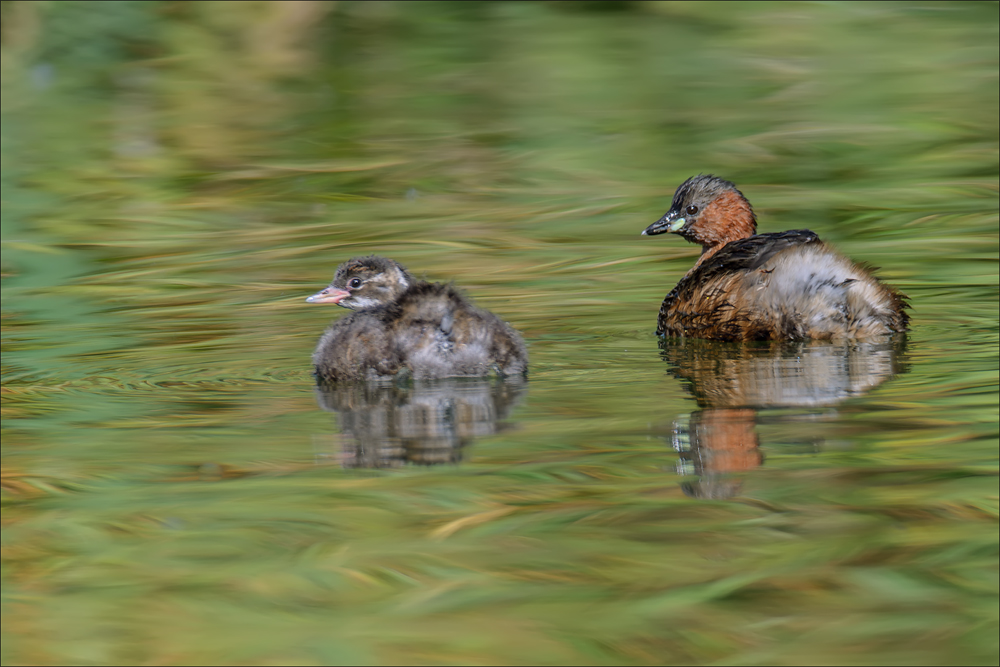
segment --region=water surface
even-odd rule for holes
[[[5,4],[5,25],[31,26],[4,42],[3,238],[4,663],[891,664],[995,663],[997,656],[997,13],[995,4],[762,4],[753,6],[494,4],[120,3]],[[755,206],[762,231],[809,228],[910,296],[913,331],[903,339],[851,344],[732,345],[655,339],[658,304],[699,253],[677,237],[640,237],[684,178],[701,171],[734,180]],[[345,311],[304,303],[350,255],[388,255],[426,279],[451,281],[523,332],[532,354],[528,381],[393,382],[316,393],[308,357],[325,324]]]

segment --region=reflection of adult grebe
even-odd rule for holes
[[[394,375],[405,368],[416,378],[488,375],[493,369],[502,375],[523,374],[527,368],[527,352],[520,335],[492,313],[475,307],[452,286],[415,280],[401,264],[385,258],[371,256],[351,259],[339,266],[329,287],[306,299],[311,303],[332,303],[356,311],[330,325],[321,338],[312,357],[318,379],[325,381],[374,378]]]
[[[828,248],[812,231],[800,230],[756,235],[756,218],[748,201],[732,183],[707,174],[685,180],[675,193],[671,207],[663,217],[643,231],[644,236],[672,232],[704,247],[701,257],[663,301],[658,318],[657,334],[731,341],[864,338],[906,331],[908,321],[905,296],[877,280],[869,271]]]
[[[734,474],[756,468],[763,461],[756,429],[756,408],[831,407],[872,389],[907,369],[901,360],[904,341],[886,338],[876,341],[806,341],[735,345],[695,339],[666,338],[661,341],[661,349],[671,374],[686,381],[701,409],[674,423],[671,436],[674,447],[681,452],[680,472],[699,476],[700,480],[681,485],[687,494],[702,498],[727,498],[739,493],[742,483]]]
[[[501,431],[503,420],[524,395],[528,384],[522,376],[509,378],[454,378],[435,380],[414,381],[406,384],[385,382],[345,383],[322,385],[317,389],[318,402],[323,409],[336,413],[343,438],[342,464],[346,467],[378,468],[399,466],[408,463],[427,465],[459,461],[463,450],[474,438]]]
[[[661,356],[668,363],[671,374],[687,381],[689,389],[701,407],[728,408],[762,408],[832,406],[852,397],[864,394],[906,369],[902,361],[906,341],[901,337],[885,338],[872,341],[809,341],[754,343],[735,345],[695,339],[667,338],[660,340]]]

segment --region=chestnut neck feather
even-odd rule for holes
[[[756,220],[749,202],[737,192],[725,192],[713,200],[704,210],[696,223],[685,235],[687,239],[703,246],[703,251],[692,271],[730,242],[754,236],[756,229]]]

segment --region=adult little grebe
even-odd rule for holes
[[[488,375],[493,369],[503,375],[521,374],[527,370],[527,352],[520,334],[492,313],[475,307],[452,286],[415,280],[403,266],[389,259],[371,256],[351,259],[339,266],[331,283],[327,288],[306,299],[309,303],[332,303],[356,311],[331,324],[321,337],[312,357],[317,376],[322,381],[374,378],[393,375],[406,368],[417,378]]]
[[[670,232],[703,246],[701,257],[665,298],[659,312],[657,334],[733,341],[762,340],[863,338],[906,331],[908,321],[906,297],[875,278],[867,269],[832,251],[812,231],[800,230],[756,235],[756,219],[750,204],[734,184],[708,174],[689,178],[676,190],[670,210],[641,234],[652,235]]]

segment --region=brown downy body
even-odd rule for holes
[[[711,176],[702,175],[688,179],[677,189],[669,212],[643,232],[644,236],[672,232],[704,247],[700,258],[662,302],[658,319],[657,334],[733,341],[768,340],[867,338],[906,331],[908,323],[906,297],[873,276],[870,270],[840,255],[821,242],[815,232],[801,230],[757,235],[753,208],[733,183]]]
[[[322,381],[386,377],[407,369],[417,378],[487,375],[493,371],[506,375],[524,374],[527,369],[527,351],[519,334],[494,314],[476,307],[451,285],[415,280],[400,264],[386,258],[372,256],[351,259],[339,267],[329,287],[306,300],[312,303],[334,303],[356,311],[331,324],[322,336],[312,357],[317,376]]]

